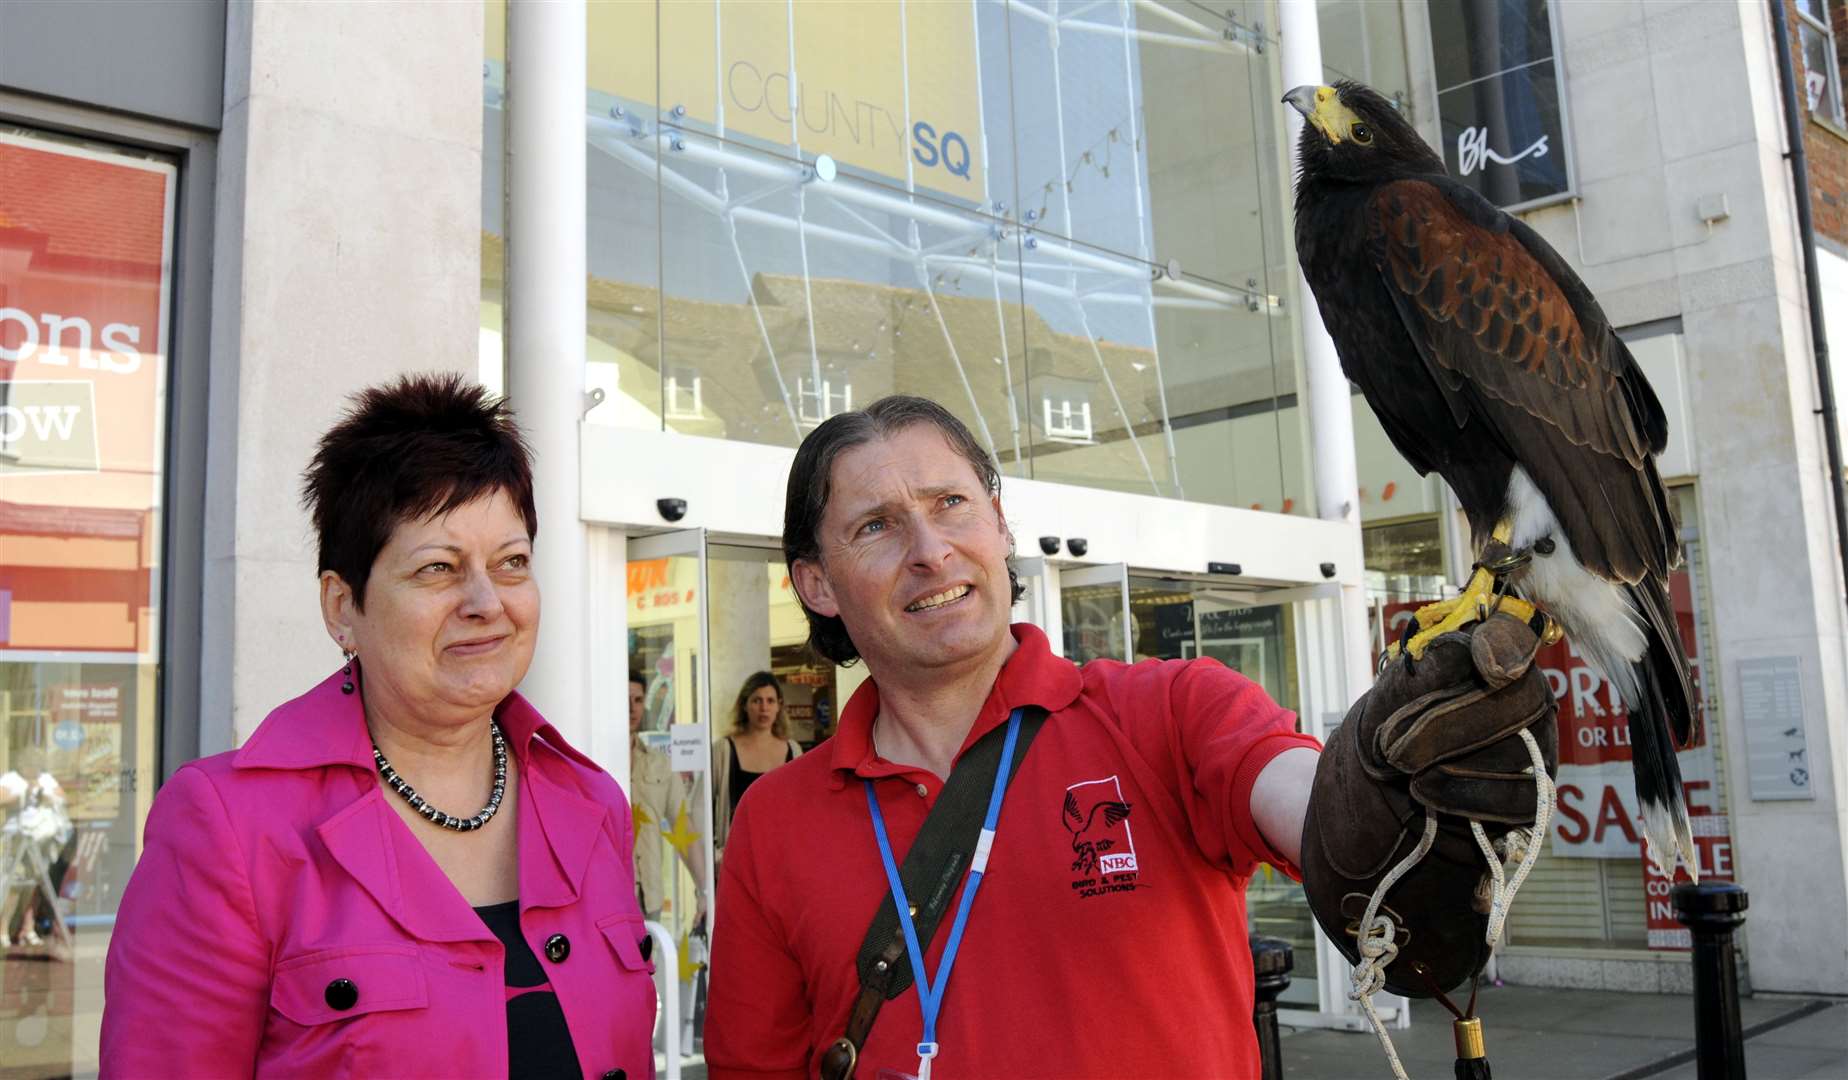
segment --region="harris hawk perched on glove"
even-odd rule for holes
[[[1383,96],[1357,83],[1294,88],[1283,100],[1304,115],[1296,193],[1296,238],[1302,267],[1348,378],[1359,387],[1397,450],[1423,475],[1436,470],[1454,490],[1470,524],[1479,567],[1459,600],[1424,608],[1403,652],[1415,660],[1437,635],[1464,626],[1495,606],[1525,616],[1525,599],[1556,620],[1584,658],[1615,686],[1628,714],[1635,781],[1651,858],[1670,877],[1678,852],[1692,875],[1697,868],[1675,751],[1695,734],[1694,695],[1666,584],[1682,555],[1670,506],[1653,458],[1666,446],[1667,423],[1657,396],[1585,284],[1536,232],[1448,175],[1442,160]]]

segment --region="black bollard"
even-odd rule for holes
[[[1281,939],[1266,937],[1253,937],[1250,942],[1255,980],[1255,998],[1253,1019],[1261,1054],[1261,1080],[1282,1080],[1283,1072],[1279,1024],[1277,1016],[1277,999],[1290,984],[1290,973],[1293,969],[1293,950],[1289,943]]]
[[[1734,883],[1709,881],[1698,884],[1681,883],[1672,889],[1672,901],[1677,918],[1691,930],[1695,1009],[1697,1077],[1701,1080],[1745,1080],[1746,1073],[1733,932],[1743,924],[1748,903],[1747,892]]]

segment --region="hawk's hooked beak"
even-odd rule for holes
[[[1327,86],[1315,86],[1305,84],[1289,91],[1281,100],[1296,110],[1332,144],[1338,144],[1346,138],[1350,127],[1358,118],[1339,98],[1334,88]]]

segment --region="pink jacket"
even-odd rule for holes
[[[147,821],[144,852],[124,893],[106,964],[100,1071],[104,1077],[506,1077],[508,1069],[503,947],[424,850],[379,787],[359,697],[341,694],[337,675],[271,713],[242,749],[186,764],[159,793]],[[638,943],[645,936],[633,880],[631,812],[616,782],[564,740],[516,693],[496,710],[522,778],[517,804],[521,925],[558,998],[587,1078],[651,1079],[655,990]],[[355,985],[358,1001],[348,1003],[328,985],[343,978]],[[557,934],[570,943],[562,960],[553,961],[545,946]]]

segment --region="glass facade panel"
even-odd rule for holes
[[[1036,479],[1175,496],[1177,471],[1160,358],[1154,344],[1153,305],[1146,267],[1078,245],[1028,236],[1023,253],[1029,388],[1029,427],[1033,434],[1033,475]]]
[[[1080,665],[1099,658],[1121,660],[1129,657],[1129,643],[1125,640],[1124,601],[1121,581],[1111,581],[1094,584],[1066,585],[1060,589],[1061,611],[1065,656]]]
[[[176,171],[172,164],[14,129],[0,131],[0,1056],[10,1075],[57,1076],[94,1069],[102,1000],[102,965],[114,912],[138,853],[140,828],[156,785],[162,514],[172,234]]]
[[[587,420],[790,446],[826,417],[893,392],[923,393],[953,409],[992,450],[1008,475],[1281,511],[1308,511],[1302,435],[1277,414],[1295,400],[1295,356],[1285,215],[1287,167],[1278,127],[1276,51],[1241,4],[1223,13],[1177,3],[1050,8],[1043,0],[844,5],[805,0],[783,5],[724,0],[718,4],[590,5],[587,104],[590,234],[588,385],[608,395]],[[500,339],[504,4],[490,3],[484,100],[483,376],[494,383]]]
[[[1018,249],[1013,239],[1002,239],[988,219],[923,203],[917,214],[852,203],[823,188],[807,205],[813,234],[839,239],[811,245],[809,265],[817,355],[834,360],[842,388],[825,412],[866,404],[889,393],[918,394],[940,402],[964,421],[1008,475],[1028,476],[1028,449],[1025,418],[1029,353],[1024,344]],[[881,245],[876,249],[855,241],[870,234]]]
[[[1056,14],[1045,4],[1009,4],[1017,129],[1019,220],[1028,231],[1021,259],[1027,292],[1035,478],[1275,510],[1303,502],[1288,493],[1282,475],[1302,462],[1300,441],[1286,439],[1276,412],[1295,389],[1292,326],[1278,297],[1287,278],[1283,166],[1270,53],[1253,51],[1249,31],[1196,7],[1141,5]]]
[[[1259,684],[1276,703],[1294,711],[1298,706],[1299,686],[1293,613],[1288,605],[1254,606],[1214,582],[1131,576],[1129,585],[1135,660],[1213,658]]]
[[[1330,77],[1352,79],[1367,84],[1405,108],[1412,99],[1403,14],[1400,5],[1359,0],[1318,0],[1318,28],[1324,68]]]
[[[1446,593],[1445,560],[1440,520],[1434,515],[1414,519],[1367,526],[1363,529],[1363,557],[1375,662],[1388,642],[1399,640],[1417,607],[1442,599]]]
[[[1299,708],[1299,688],[1293,611],[1288,605],[1252,607],[1235,599],[1213,582],[1132,576],[1129,582],[1135,658],[1186,659],[1210,656],[1258,683],[1276,702],[1294,711]],[[1295,966],[1290,986],[1282,999],[1286,1004],[1314,1006],[1317,1000],[1317,965],[1314,922],[1301,885],[1266,864],[1253,876],[1247,892],[1248,930],[1253,934],[1283,939],[1293,945]]]

